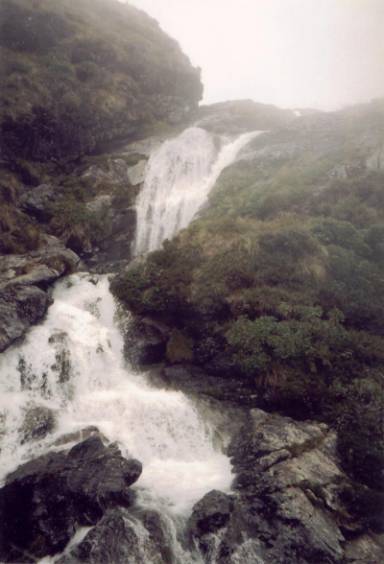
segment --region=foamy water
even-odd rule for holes
[[[47,450],[58,436],[95,424],[110,441],[118,441],[125,455],[138,458],[143,464],[143,473],[137,484],[146,499],[153,498],[176,513],[186,512],[194,502],[212,488],[228,490],[231,480],[231,470],[228,458],[213,446],[213,430],[203,419],[194,403],[181,392],[158,389],[148,384],[144,374],[137,374],[125,364],[122,353],[123,340],[116,318],[116,307],[106,275],[96,279],[81,273],[56,284],[53,304],[44,323],[33,328],[27,336],[24,344],[3,354],[0,361],[1,381],[0,412],[6,429],[1,444],[1,477],[24,461]],[[54,434],[41,441],[20,445],[21,429],[26,411],[29,405],[43,405],[56,411],[58,425]],[[64,375],[59,360],[64,360]]]
[[[135,254],[139,255],[159,248],[165,239],[170,239],[182,229],[188,226],[206,200],[210,191],[224,168],[231,164],[245,145],[262,132],[249,132],[232,139],[215,137],[205,130],[197,127],[191,127],[175,138],[164,142],[150,157],[146,170],[144,186],[137,199],[137,231],[135,245]]]

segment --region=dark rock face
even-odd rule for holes
[[[336,435],[323,424],[308,422],[297,422],[289,418],[270,414],[254,408],[250,413],[248,421],[233,439],[229,449],[236,477],[233,484],[234,494],[228,499],[218,492],[210,492],[195,507],[189,523],[194,537],[207,562],[218,562],[225,564],[236,562],[247,562],[300,564],[350,562],[380,562],[384,554],[379,540],[365,531],[361,523],[356,522],[343,501],[343,492],[350,482],[340,468],[336,450]],[[216,512],[221,519],[210,524],[210,516]]]
[[[138,318],[131,324],[129,324],[128,329],[125,335],[125,340],[124,349],[126,358],[136,367],[142,367],[162,362],[165,356],[167,339],[169,335],[168,329],[163,325],[154,321]]]
[[[78,256],[70,250],[65,248],[55,237],[46,237],[45,241],[37,250],[25,255],[8,255],[2,258],[0,268],[0,352],[3,351],[17,339],[23,336],[30,326],[40,321],[44,316],[52,300],[46,291],[53,282],[63,275],[72,272],[76,267],[80,260]]]
[[[31,325],[41,320],[44,316],[47,310],[50,300],[49,296],[42,290],[34,286],[14,286],[0,290],[0,352],[4,351],[7,347],[24,334]]]
[[[72,448],[69,452],[51,453],[29,462],[19,468],[7,477],[6,484],[0,491],[1,532],[0,553],[1,560],[8,562],[18,561],[22,558],[28,561],[62,551],[77,527],[96,524],[108,508],[131,505],[133,498],[129,488],[140,476],[142,469],[141,463],[136,460],[125,460],[115,445],[105,447],[99,437],[93,436]]]
[[[193,508],[192,514],[189,520],[189,530],[192,536],[198,536],[217,531],[228,523],[233,507],[233,501],[232,497],[227,495],[222,492],[215,490],[213,490],[205,495]]]

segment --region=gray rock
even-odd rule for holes
[[[10,255],[3,257],[0,263],[0,353],[8,347],[17,339],[23,336],[30,326],[40,321],[44,316],[52,300],[46,291],[58,278],[75,270],[80,260],[74,252],[65,248],[57,238],[48,236],[42,241],[42,246],[37,250],[24,255]]]
[[[46,222],[50,220],[52,216],[51,207],[57,197],[57,188],[49,184],[43,184],[29,190],[20,197],[20,204],[22,209],[42,222]]]
[[[198,537],[207,533],[215,532],[226,525],[233,510],[233,498],[230,496],[218,490],[213,490],[202,498],[199,502],[194,505],[191,516],[188,523],[189,530],[192,536]]]
[[[31,406],[26,413],[21,427],[19,431],[22,443],[30,441],[44,438],[55,429],[56,422],[55,413],[49,408],[42,406]]]
[[[34,286],[11,286],[4,289],[0,290],[0,352],[2,352],[20,337],[22,337],[31,325],[36,323],[43,318],[51,301],[46,292]]]
[[[153,535],[153,527],[144,516],[139,514],[135,515],[121,508],[116,508],[107,511],[99,522],[86,536],[80,543],[71,550],[69,554],[59,559],[57,564],[76,564],[83,562],[90,564],[122,563],[131,564],[175,564],[172,552],[172,540],[165,530],[159,535]],[[146,513],[156,514],[156,520],[160,525],[160,529],[163,525],[160,514],[151,511]]]
[[[66,452],[53,452],[24,464],[7,477],[5,486],[0,489],[0,517],[3,525],[0,529],[0,559],[5,562],[15,562],[26,557],[28,562],[62,551],[78,526],[95,525],[107,510],[119,506],[127,507],[133,503],[134,497],[129,488],[140,476],[142,469],[140,462],[123,458],[116,445],[104,446],[99,437],[91,437]]]
[[[311,564],[315,562],[333,564],[340,562],[382,562],[384,554],[380,545],[370,537],[357,537],[365,529],[361,524],[355,523],[344,501],[343,490],[350,482],[340,467],[336,447],[336,436],[326,425],[309,421],[295,421],[290,418],[264,412],[259,409],[252,409],[244,425],[233,438],[229,447],[235,478],[233,485],[234,495],[230,496],[226,507],[223,494],[212,492],[195,505],[189,521],[189,530],[197,542],[206,562],[217,562],[221,564],[254,563],[274,564],[279,561],[288,564]],[[349,531],[355,536],[351,542],[343,534]],[[218,526],[215,525],[217,506]],[[212,527],[210,520],[213,515]]]
[[[128,168],[127,175],[128,173],[128,178],[132,186],[136,186],[144,182],[145,177],[145,173],[147,162],[146,160],[140,160],[135,166]]]

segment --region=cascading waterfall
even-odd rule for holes
[[[164,142],[150,157],[146,171],[144,186],[137,200],[137,232],[135,244],[135,254],[139,255],[159,248],[164,240],[172,237],[179,231],[188,226],[206,200],[209,193],[223,169],[233,162],[242,148],[252,139],[262,132],[250,132],[241,135],[234,140],[215,137],[205,130],[197,127],[191,127],[175,138]]]
[[[48,450],[60,436],[94,425],[111,441],[118,441],[123,454],[138,458],[143,464],[143,473],[136,486],[143,502],[173,514],[185,515],[194,503],[210,489],[228,489],[231,481],[231,470],[228,458],[213,447],[213,431],[202,418],[195,404],[181,392],[158,389],[149,385],[143,374],[136,374],[125,364],[123,354],[123,338],[117,320],[117,310],[106,275],[96,278],[86,274],[77,274],[59,282],[54,289],[54,302],[44,323],[33,328],[21,346],[9,349],[0,359],[0,420],[3,430],[1,441],[1,479],[20,464]],[[56,414],[57,428],[43,440],[22,443],[23,422],[28,409],[36,405],[51,409]]]
[[[231,478],[228,459],[213,448],[212,430],[203,421],[196,407],[182,392],[162,390],[150,386],[142,374],[136,374],[125,365],[123,355],[123,338],[116,322],[116,306],[110,291],[107,277],[101,277],[98,281],[88,275],[74,275],[57,284],[54,294],[54,302],[44,323],[31,330],[22,346],[11,349],[2,355],[0,367],[2,376],[1,381],[0,411],[5,427],[5,433],[2,440],[2,471],[3,475],[31,456],[43,451],[60,435],[94,425],[108,438],[119,442],[124,452],[142,461],[144,469],[138,485],[152,491],[167,504],[172,511],[181,512],[188,510],[193,502],[212,487],[227,488]],[[20,445],[20,432],[25,414],[29,407],[38,403],[57,412],[58,428],[43,441]],[[64,364],[58,365],[65,358]]]
[[[232,478],[229,460],[214,444],[214,431],[202,416],[197,405],[181,392],[159,389],[148,384],[145,374],[137,374],[125,363],[119,312],[110,291],[108,276],[95,277],[84,273],[70,276],[56,284],[53,295],[54,301],[44,322],[31,329],[21,345],[12,347],[0,356],[0,482],[9,473],[28,460],[55,448],[60,449],[56,439],[95,425],[108,440],[118,442],[123,454],[139,459],[143,464],[143,472],[136,486],[141,504],[162,510],[171,528],[174,521],[188,514],[193,504],[211,489],[229,490]],[[203,129],[192,126],[175,139],[167,141],[151,155],[147,168],[145,185],[138,199],[138,227],[136,241],[136,255],[158,248],[164,239],[171,237],[190,222],[201,207],[222,170],[235,159],[242,147],[260,132],[247,133],[232,141],[215,138]],[[54,414],[56,426],[45,438],[25,439],[27,414],[36,406]],[[176,563],[196,562],[195,557],[185,553],[177,541],[175,527],[170,533]]]

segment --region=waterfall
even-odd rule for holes
[[[101,276],[96,279],[87,274],[77,274],[57,283],[54,292],[54,302],[45,321],[31,330],[22,345],[7,350],[0,358],[0,415],[1,478],[24,462],[50,449],[58,437],[94,425],[111,441],[118,441],[123,454],[137,458],[143,463],[143,473],[136,485],[144,503],[163,507],[172,514],[186,514],[194,503],[212,488],[228,490],[231,480],[231,473],[229,459],[213,446],[213,430],[203,419],[196,405],[181,392],[159,389],[148,385],[144,374],[135,373],[123,360],[123,339],[117,319],[116,305],[110,292],[107,276]],[[37,405],[52,410],[57,420],[56,430],[43,439],[23,443],[22,436],[23,423],[28,410]]]
[[[242,134],[234,140],[215,137],[205,130],[197,127],[191,127],[175,138],[164,142],[151,156],[147,165],[144,186],[138,197],[137,204],[137,231],[135,245],[135,254],[139,255],[159,248],[164,240],[172,237],[189,224],[206,200],[209,193],[223,169],[232,163],[245,145],[261,132],[253,132]]]

